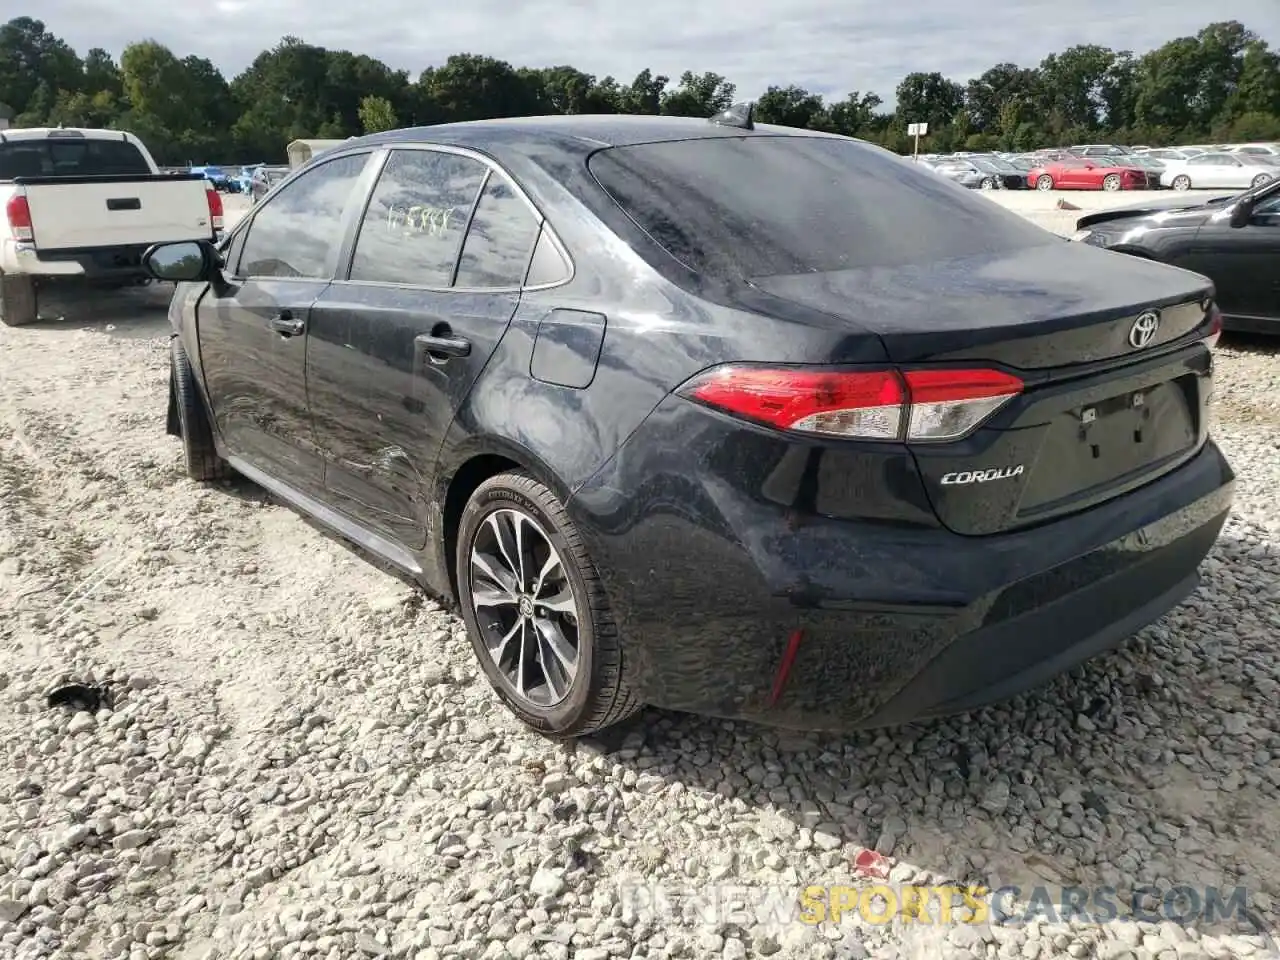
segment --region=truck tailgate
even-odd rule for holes
[[[68,178],[58,182],[28,183],[24,187],[31,215],[36,250],[96,248],[211,238],[212,233],[205,181],[159,177],[148,178]]]

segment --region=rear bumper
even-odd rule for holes
[[[1274,335],[1280,335],[1280,317],[1273,318],[1245,315],[1224,314],[1223,321],[1223,327],[1225,331],[1232,332]]]
[[[668,473],[651,458],[619,457],[571,498],[568,508],[591,544],[624,639],[628,678],[645,701],[656,706],[800,729],[841,730],[883,726],[965,710],[1027,690],[1124,639],[1180,602],[1198,583],[1197,569],[1221,532],[1232,501],[1234,474],[1212,441],[1185,466],[1129,494],[1070,517],[1006,535],[967,538],[939,528],[797,516],[766,498],[727,489],[692,442],[683,458],[667,449]],[[642,429],[627,446],[663,442]],[[628,463],[644,463],[645,475],[628,476]]]
[[[6,273],[18,273],[54,279],[114,281],[148,277],[148,273],[142,265],[141,257],[151,244],[138,244],[62,250],[37,250],[33,244],[6,241],[0,255],[0,270]],[[218,236],[211,231],[209,235],[200,239],[209,240]]]

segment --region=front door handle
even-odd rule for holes
[[[302,334],[305,330],[305,323],[300,319],[294,318],[287,310],[271,318],[270,327],[284,337],[290,337]]]
[[[443,362],[450,358],[470,356],[471,348],[471,342],[465,339],[451,336],[419,335],[415,340],[415,344],[425,351],[435,362]]]

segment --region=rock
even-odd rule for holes
[[[984,793],[981,802],[982,808],[994,814],[1001,814],[1007,809],[1010,798],[1010,783],[1001,777],[989,784]]]
[[[16,923],[28,909],[28,905],[25,901],[5,898],[0,898],[0,921],[8,923]]]
[[[134,829],[118,834],[113,841],[113,845],[118,851],[131,850],[143,846],[151,841],[153,837],[150,831],[142,829]]]
[[[537,896],[558,896],[567,889],[567,885],[561,875],[555,871],[540,868],[534,875],[530,884],[530,890]]]

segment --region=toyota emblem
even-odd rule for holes
[[[1154,311],[1148,311],[1139,315],[1133,323],[1128,334],[1128,342],[1134,349],[1140,349],[1149,345],[1156,335],[1160,324],[1160,318],[1158,313]]]

